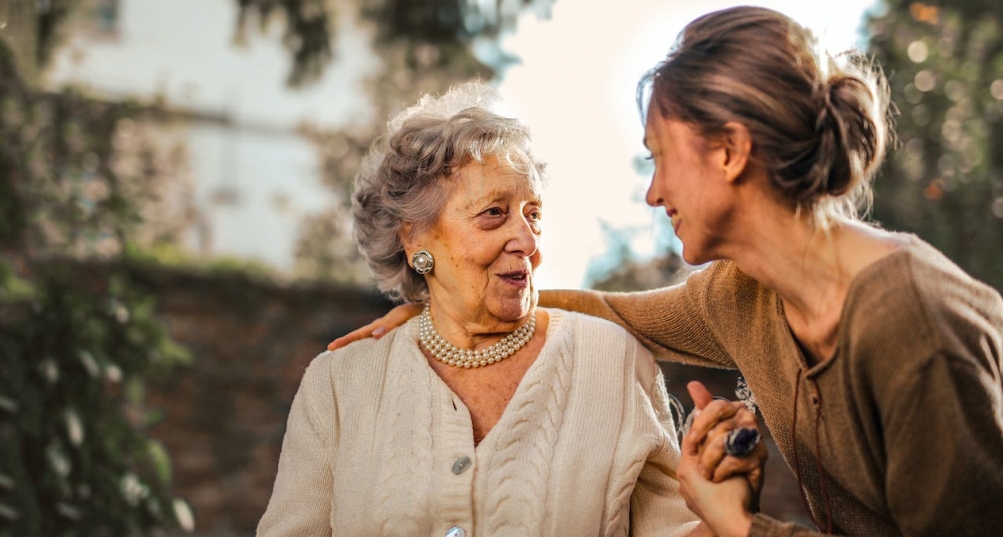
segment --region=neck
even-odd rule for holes
[[[808,317],[817,317],[819,312],[829,309],[827,305],[836,296],[843,294],[853,276],[846,259],[840,252],[847,223],[837,222],[828,230],[817,229],[797,215],[788,213],[780,217],[758,219],[761,225],[751,228],[754,232],[734,248],[734,254],[729,257],[748,275],[777,292],[787,307],[791,307]]]
[[[748,275],[778,294],[783,303],[788,324],[801,344],[818,359],[828,358],[834,349],[844,302],[853,279],[868,265],[894,249],[895,242],[889,234],[850,220],[836,219],[827,230],[811,224],[805,216],[774,207],[770,210],[750,211],[751,217],[741,229],[749,230],[723,249],[729,250],[722,257],[731,259]]]
[[[535,315],[530,315],[528,321],[513,332],[500,339],[496,344],[477,349],[470,349],[458,348],[440,335],[436,329],[430,313],[430,307],[427,303],[419,319],[419,336],[422,345],[431,356],[449,365],[467,368],[476,368],[491,365],[507,358],[517,352],[532,338],[536,328]]]
[[[428,305],[434,328],[439,335],[450,343],[462,349],[480,349],[494,344],[526,324],[534,313],[512,321],[503,321],[484,311],[480,311],[473,314],[462,315],[453,308],[454,304],[450,304],[435,300],[433,295]]]

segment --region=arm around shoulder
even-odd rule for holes
[[[540,306],[570,310],[605,319],[615,323],[626,329],[660,360],[679,362],[710,367],[734,367],[733,361],[728,357],[707,321],[702,301],[712,280],[724,280],[717,275],[722,271],[709,268],[693,274],[685,283],[648,291],[627,293],[586,290],[562,290],[540,291]]]

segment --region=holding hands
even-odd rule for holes
[[[752,523],[752,513],[758,509],[758,499],[762,488],[764,475],[763,468],[767,455],[766,447],[760,442],[756,417],[743,403],[715,399],[703,384],[695,381],[686,385],[696,407],[690,426],[682,441],[681,458],[678,474],[681,483],[680,491],[690,509],[696,513],[711,532],[719,537],[746,536]]]

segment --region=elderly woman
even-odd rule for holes
[[[390,123],[390,133],[375,144],[356,180],[353,204],[355,238],[382,290],[395,299],[424,304],[422,314],[379,340],[365,340],[317,357],[308,368],[292,405],[272,497],[258,528],[258,536],[351,535],[537,535],[683,535],[697,524],[677,491],[678,445],[662,377],[650,354],[625,330],[607,321],[565,311],[538,309],[534,273],[541,260],[541,165],[532,157],[525,127],[489,111],[491,92],[478,84],[456,87],[440,99],[425,98]]]

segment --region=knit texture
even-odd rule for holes
[[[809,366],[787,324],[779,297],[726,261],[714,262],[678,286],[641,293],[543,292],[540,303],[600,316],[624,325],[661,359],[740,370],[755,395],[765,421],[790,467],[801,477],[810,507],[820,526],[844,535],[981,536],[1000,531],[1003,525],[1003,388],[1001,373],[1003,350],[1003,301],[995,290],[969,277],[933,247],[911,235],[903,235],[908,245],[867,267],[852,281],[841,317],[836,351],[829,359]],[[806,528],[756,515],[751,536],[816,535]]]
[[[680,454],[661,373],[649,352],[619,326],[577,313],[547,310],[550,318],[544,346],[522,380],[498,423],[475,448],[470,413],[431,368],[419,347],[416,318],[380,339],[357,342],[339,351],[323,353],[310,364],[292,404],[272,497],[258,528],[258,536],[443,536],[453,525],[463,528],[468,536],[526,536],[685,535],[697,522],[679,495],[675,472]],[[453,464],[463,456],[473,463],[457,475]]]

